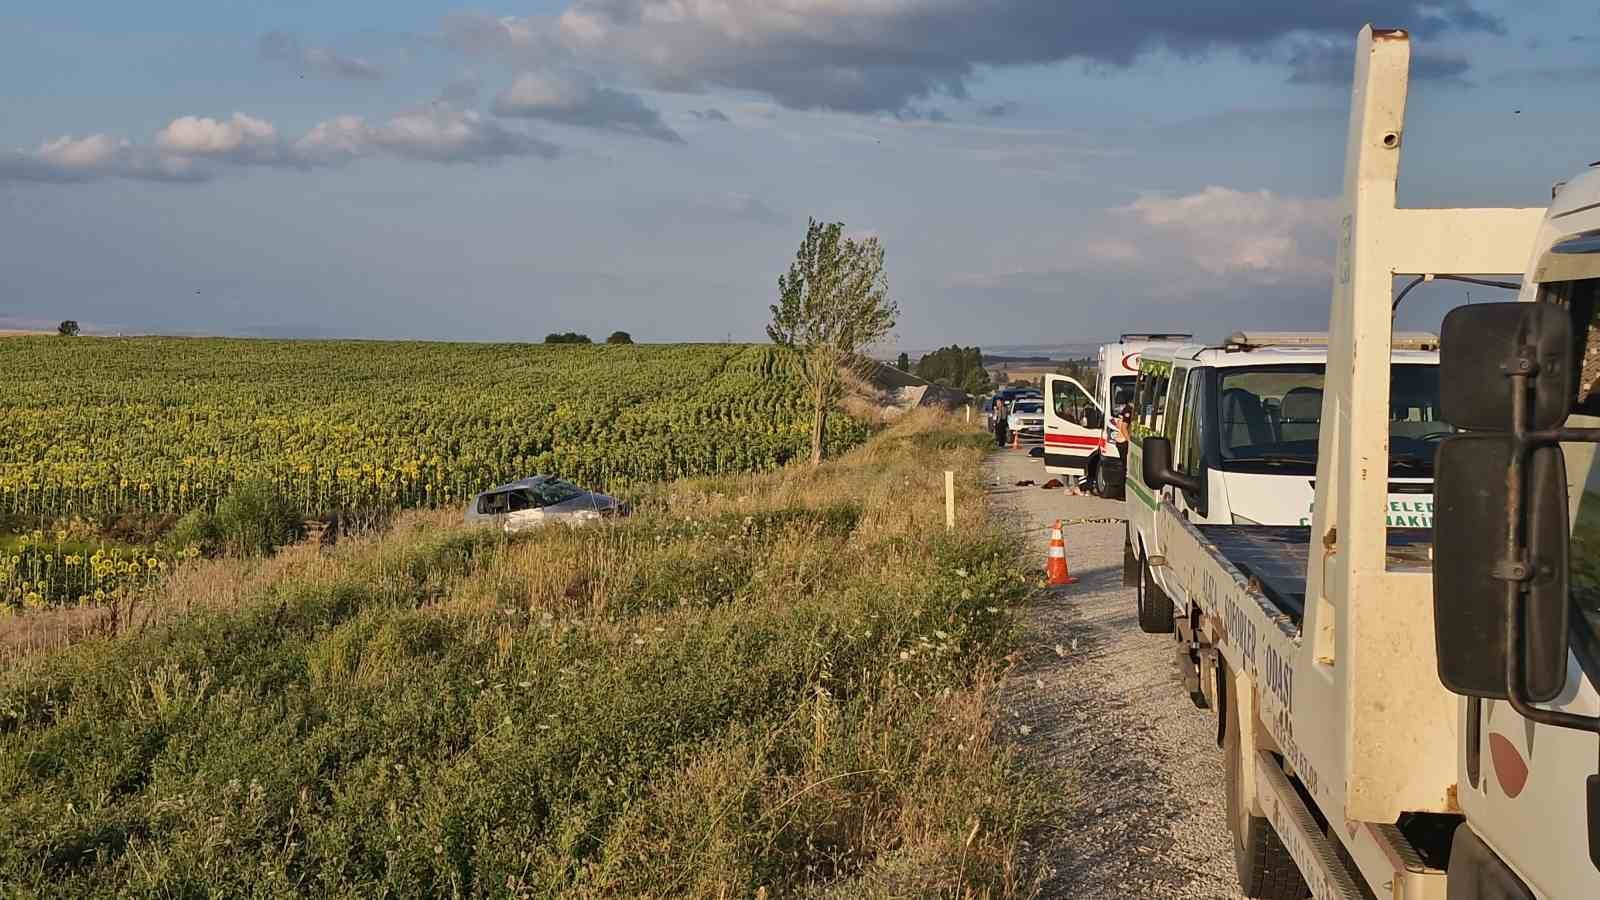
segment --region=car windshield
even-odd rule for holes
[[[1014,405],[1013,412],[1021,414],[1042,414],[1043,410],[1043,404],[1041,400],[1025,399],[1020,399]]]
[[[1325,368],[1319,364],[1228,368],[1221,369],[1218,384],[1218,429],[1222,463],[1225,470],[1289,474],[1315,474]],[[1436,365],[1410,364],[1392,366],[1390,397],[1390,477],[1432,477],[1432,461],[1438,441],[1453,429],[1439,418],[1439,379]]]
[[[557,480],[553,480],[542,483],[531,489],[538,506],[547,506],[564,502],[583,495],[584,491],[571,483]]]

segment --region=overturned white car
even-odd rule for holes
[[[604,494],[589,491],[554,476],[536,475],[490,489],[475,496],[466,509],[465,519],[468,524],[494,524],[509,532],[550,523],[581,524],[628,514],[630,510],[622,501]]]

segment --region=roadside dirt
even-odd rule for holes
[[[990,508],[1010,519],[1033,548],[1030,560],[1042,570],[1052,520],[1114,519],[1065,527],[1068,561],[1078,584],[1041,592],[1027,610],[1020,659],[1003,689],[1008,731],[1024,748],[1065,776],[1069,792],[1058,827],[1035,838],[1031,847],[1049,871],[1042,896],[1051,898],[1238,898],[1221,791],[1222,770],[1212,713],[1196,709],[1177,680],[1172,642],[1164,636],[1146,635],[1137,627],[1133,589],[1122,587],[1123,503],[1016,485],[1018,481],[1048,481],[1040,462],[1021,451],[996,451],[987,462]]]

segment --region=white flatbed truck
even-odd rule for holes
[[[1395,203],[1410,53],[1406,33],[1366,28],[1359,34],[1312,522],[1305,528],[1191,524],[1171,501],[1171,440],[1157,433],[1136,442],[1130,463],[1163,492],[1147,562],[1172,619],[1169,631],[1193,699],[1216,711],[1226,760],[1226,805],[1243,893],[1255,897],[1597,900],[1600,894],[1600,473],[1592,473],[1599,432],[1574,428],[1599,421],[1600,354],[1600,168],[1559,186],[1550,209],[1401,209]],[[1453,311],[1440,338],[1444,419],[1468,431],[1443,439],[1436,464],[1434,529],[1405,531],[1387,529],[1390,360],[1395,277],[1525,273],[1518,303],[1482,304]]]

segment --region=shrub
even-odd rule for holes
[[[228,554],[236,556],[256,556],[269,554],[279,547],[299,539],[302,529],[301,519],[291,504],[267,481],[252,481],[239,484],[219,504],[215,518],[222,546]]]
[[[202,555],[215,556],[222,548],[222,533],[215,517],[203,510],[194,510],[180,518],[162,538],[160,542],[163,547],[173,551],[181,551],[193,547],[198,549]]]

